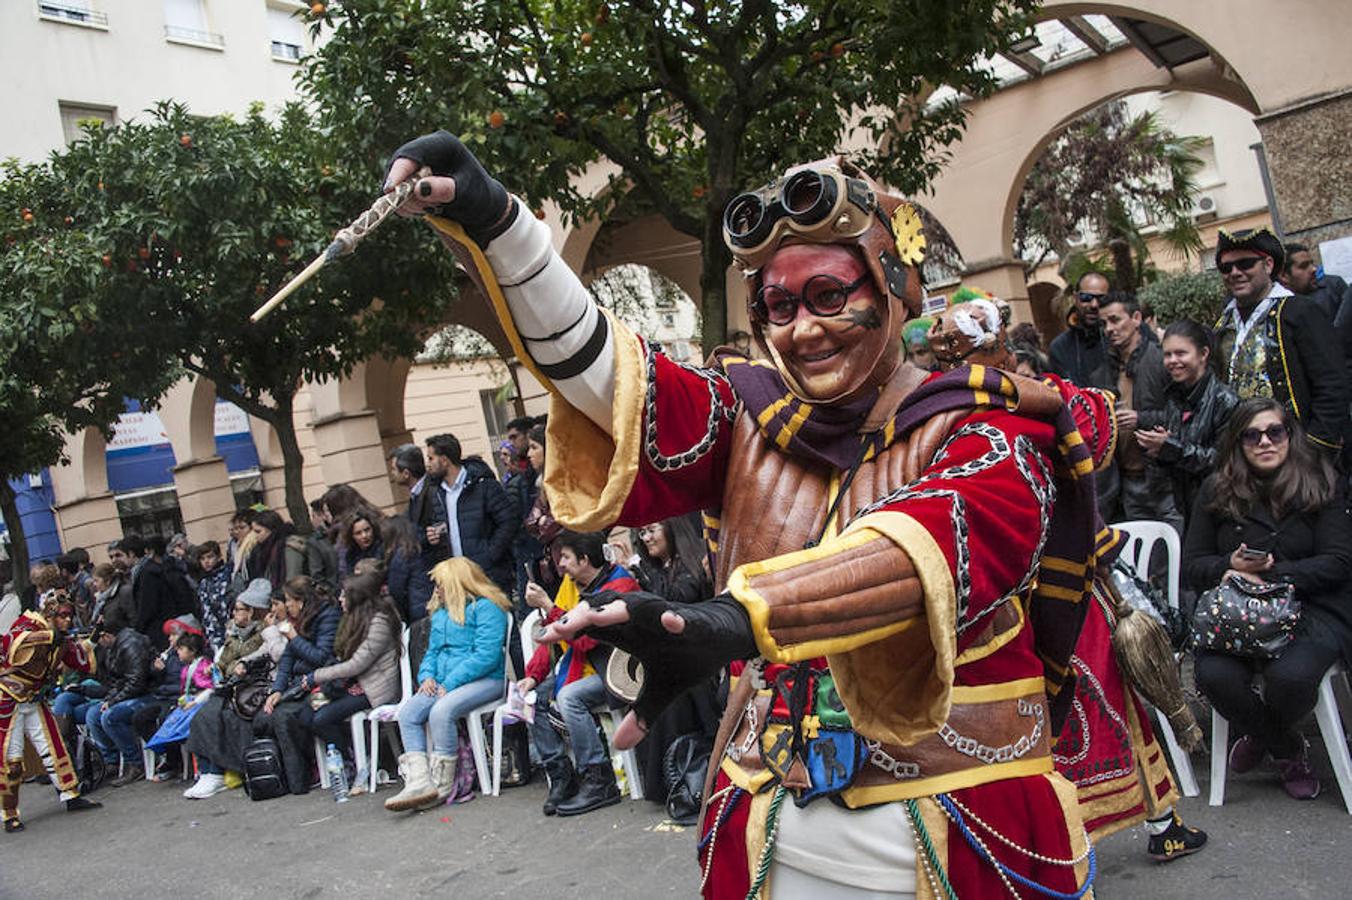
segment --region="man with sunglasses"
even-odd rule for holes
[[[1102,326],[1101,308],[1109,292],[1110,284],[1104,275],[1090,271],[1079,279],[1073,298],[1074,304],[1067,318],[1067,329],[1050,342],[1049,357],[1052,371],[1082,387],[1113,388],[1108,364],[1109,348]]]
[[[1217,324],[1220,373],[1240,398],[1271,397],[1290,409],[1304,427],[1308,439],[1326,453],[1336,456],[1341,450],[1348,423],[1348,386],[1343,350],[1327,317],[1314,303],[1292,302],[1293,293],[1273,279],[1284,263],[1284,246],[1269,228],[1235,231],[1220,230],[1215,260],[1230,299]]]
[[[710,766],[700,852],[706,897],[758,896],[767,877],[774,896],[907,897],[943,882],[964,898],[1004,894],[1009,870],[1057,893],[1087,889],[1092,863],[1074,794],[1055,773],[1049,748],[1074,694],[1066,678],[1093,574],[1093,467],[1106,461],[1116,427],[1105,395],[962,363],[946,373],[923,373],[906,359],[902,328],[925,306],[920,274],[925,240],[916,209],[840,157],[792,168],[770,185],[735,197],[724,216],[724,239],[743,277],[758,359],[724,348],[705,369],[678,364],[598,307],[552,247],[550,231],[487,174],[460,141],[442,131],[401,146],[387,176],[387,189],[428,166],[401,213],[424,214],[496,309],[518,356],[550,390],[550,465],[544,482],[554,515],[575,530],[644,523],[703,509],[718,596],[700,603],[675,603],[650,595],[597,595],[548,626],[543,641],[590,636],[634,655],[644,666],[633,709],[615,733],[615,747],[633,746],[669,701],[727,666],[738,674]],[[1024,852],[994,857],[961,839],[962,827],[992,829]]]

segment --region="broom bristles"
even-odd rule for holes
[[[1139,613],[1120,599],[1109,580],[1105,579],[1111,592],[1117,599],[1118,620],[1113,632],[1112,642],[1115,654],[1123,674],[1148,702],[1164,713],[1181,747],[1190,751],[1201,745],[1203,735],[1185,699],[1173,651],[1167,635],[1161,625],[1150,616]]]

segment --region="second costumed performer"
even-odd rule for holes
[[[666,703],[688,686],[738,660],[750,660],[733,690],[716,745],[699,846],[703,893],[712,898],[1090,896],[1095,865],[1071,784],[1055,772],[1050,747],[1070,702],[1068,672],[1094,572],[1093,469],[1112,448],[1113,414],[1103,395],[1028,380],[979,365],[931,375],[905,362],[901,331],[925,299],[919,271],[924,242],[915,209],[839,158],[799,167],[760,191],[734,199],[725,218],[725,238],[746,278],[753,331],[767,361],[723,350],[709,369],[677,364],[598,307],[551,246],[550,233],[450,135],[439,131],[398,149],[386,187],[431,168],[402,212],[425,214],[494,305],[521,359],[552,392],[545,486],[556,518],[579,531],[650,522],[702,509],[711,531],[717,597],[685,606],[640,595],[582,604],[553,626],[551,638],[568,638],[584,629],[641,659],[646,675],[634,709],[617,732],[616,745],[632,744]],[[1082,437],[1069,411],[1072,403],[1096,426]]]

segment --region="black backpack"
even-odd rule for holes
[[[249,797],[255,801],[275,798],[288,794],[288,789],[280,751],[275,740],[268,737],[261,737],[256,739],[244,750],[244,788]]]

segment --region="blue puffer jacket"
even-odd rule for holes
[[[283,692],[298,683],[300,677],[337,661],[333,649],[341,616],[341,608],[336,604],[326,604],[316,615],[309,628],[311,636],[307,637],[298,634],[288,642],[278,663],[273,683],[273,692]]]
[[[464,624],[456,624],[443,606],[432,613],[428,646],[418,671],[417,683],[431,677],[448,691],[477,680],[488,678],[501,679],[504,675],[504,643],[508,626],[507,614],[487,598],[475,598],[466,604]]]

